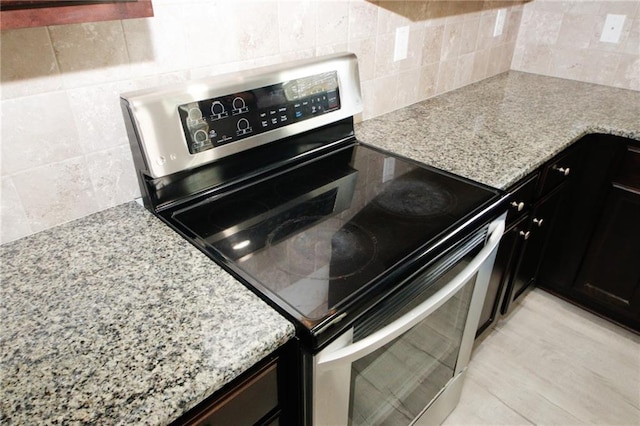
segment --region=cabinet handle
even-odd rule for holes
[[[543,225],[543,221],[542,217],[541,219],[534,218],[533,221],[533,223],[537,225],[539,227],[541,227]]]
[[[519,212],[523,210],[525,206],[525,203],[523,202],[519,202],[513,201],[509,204],[513,207],[518,209],[516,210]]]
[[[520,230],[519,235],[522,236],[524,240],[527,240],[530,236],[530,231],[521,231]]]
[[[555,165],[553,165],[552,168],[554,170],[564,175],[564,176],[568,176],[570,173],[570,169],[568,166],[567,168],[559,167]]]

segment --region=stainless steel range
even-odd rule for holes
[[[341,54],[123,95],[122,104],[144,203],[146,207],[296,324],[304,376],[299,388],[304,395],[303,423],[318,425],[440,423],[457,404],[498,242],[503,231],[506,196],[502,192],[359,142],[354,135],[353,118],[362,108],[356,56]]]

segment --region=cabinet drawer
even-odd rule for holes
[[[235,388],[229,392],[207,409],[203,410],[198,416],[186,424],[192,425],[253,425],[261,421],[268,414],[278,407],[277,362],[274,361],[241,383]]]
[[[561,184],[575,175],[579,164],[580,156],[580,150],[571,147],[567,152],[558,156],[543,168],[540,186],[538,193],[540,196],[544,196]]]
[[[535,173],[526,178],[523,182],[517,184],[511,192],[511,194],[507,216],[507,225],[518,219],[521,215],[525,214],[532,206],[534,202],[539,174]]]

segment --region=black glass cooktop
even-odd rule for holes
[[[497,193],[486,187],[406,160],[363,145],[355,145],[224,196],[211,199],[174,213],[172,219],[197,236],[198,242],[233,266],[250,282],[266,290],[271,298],[275,297],[309,327],[337,311],[376,279],[421,248],[438,238],[495,197]]]

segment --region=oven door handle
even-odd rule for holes
[[[353,362],[366,356],[403,334],[422,321],[457,293],[474,275],[497,248],[505,228],[504,218],[491,223],[494,227],[486,244],[464,269],[439,291],[403,316],[372,334],[357,342],[333,351],[319,352],[317,360],[317,365],[325,369],[330,369],[335,366]]]

